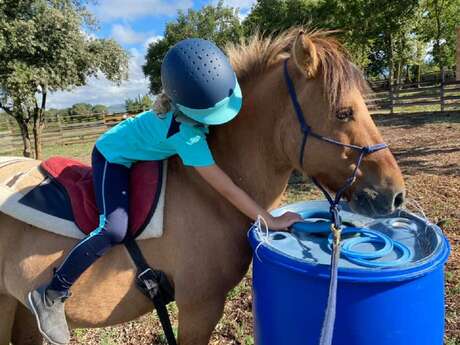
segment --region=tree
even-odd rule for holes
[[[319,16],[320,2],[317,0],[258,0],[253,7],[251,12],[246,18],[243,23],[245,34],[247,37],[256,32],[260,32],[264,34],[275,34],[296,25],[300,25],[312,23],[317,28],[323,27],[323,16]]]
[[[95,120],[102,120],[104,117],[104,115],[108,114],[108,107],[104,105],[100,104],[99,104],[92,106],[92,112]]]
[[[313,28],[340,29],[341,38],[352,55],[354,60],[360,67],[365,68],[373,75],[393,75],[394,66],[398,63],[394,61],[409,61],[407,47],[418,37],[413,35],[414,29],[413,21],[418,9],[418,0],[321,0],[258,0],[253,9],[243,23],[247,35],[258,29],[267,34],[280,31],[296,25],[308,24]]]
[[[433,46],[432,55],[433,59],[433,63],[441,69],[446,66],[453,66],[455,62],[456,36],[456,27],[459,26],[460,10],[460,0],[423,0],[421,5],[422,9],[422,19],[421,24],[417,29],[424,42]]]
[[[91,115],[92,111],[92,105],[87,103],[77,103],[73,105],[72,106],[69,111],[69,114],[73,116],[87,116]]]
[[[108,107],[104,105],[100,104],[99,104],[92,106],[92,112],[93,114],[104,115],[108,113]]]
[[[288,21],[287,14],[287,9],[288,3],[284,0],[258,0],[250,13],[246,18],[243,23],[246,37],[257,31],[264,33],[275,33],[286,29],[291,26],[291,22],[297,22],[297,20]]]
[[[137,98],[124,100],[126,101],[125,102],[126,111],[131,114],[136,114],[147,110],[152,108],[153,102],[151,98],[147,95],[142,96],[141,98],[140,94]]]
[[[88,78],[94,76],[101,72],[110,80],[118,82],[127,77],[128,55],[115,41],[90,37],[83,29],[89,30],[94,29],[95,21],[86,9],[83,3],[77,0],[1,0],[0,5],[0,108],[14,118],[18,124],[22,135],[24,147],[23,156],[32,156],[29,126],[32,122],[36,159],[41,157],[41,135],[45,121],[47,93],[61,90],[68,90],[86,84]]]
[[[233,8],[224,6],[223,1],[220,0],[216,6],[208,5],[197,11],[190,9],[186,12],[178,11],[178,18],[173,22],[167,23],[164,38],[151,44],[148,48],[146,59],[146,63],[143,67],[144,74],[150,79],[150,89],[153,95],[160,92],[161,86],[160,73],[162,59],[170,47],[179,41],[188,38],[195,38],[197,37],[213,41],[217,45],[222,48],[228,42],[238,42],[243,36],[243,29],[238,16],[238,10]]]

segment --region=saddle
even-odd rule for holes
[[[91,167],[76,160],[63,157],[53,157],[40,163],[33,160],[13,160],[0,162],[0,211],[35,226],[68,237],[81,238],[93,231],[99,224],[99,213],[96,206]],[[130,178],[129,222],[128,233],[131,238],[143,238],[160,237],[162,233],[164,204],[164,189],[166,170],[166,162],[160,161],[147,161],[134,164],[131,169]],[[6,169],[13,170],[17,175],[7,178],[2,176]]]

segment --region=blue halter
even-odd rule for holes
[[[318,182],[316,178],[312,177],[313,181],[323,193],[331,205],[330,210],[335,227],[340,228],[341,224],[341,220],[339,214],[339,209],[338,205],[343,194],[355,181],[358,169],[364,157],[369,154],[379,151],[388,147],[387,143],[382,143],[366,146],[359,146],[351,144],[347,144],[328,137],[323,136],[312,131],[310,126],[307,123],[296,94],[295,87],[288,71],[288,59],[286,59],[284,63],[284,75],[289,94],[298,120],[303,137],[300,152],[300,165],[303,167],[305,146],[306,146],[308,135],[331,144],[352,149],[359,152],[359,154],[354,171],[350,177],[346,180],[344,184],[336,193],[335,198]]]

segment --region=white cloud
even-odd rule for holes
[[[121,44],[134,44],[143,43],[146,39],[150,33],[136,32],[128,25],[115,24],[112,27],[111,36]]]
[[[87,85],[70,91],[60,92],[56,92],[50,95],[48,99],[48,108],[65,108],[79,102],[83,102],[93,104],[100,104],[111,105],[124,103],[125,99],[135,97],[149,93],[149,83],[143,74],[142,67],[145,61],[144,53],[136,49],[130,49],[129,72],[129,79],[118,86],[101,75],[98,79],[94,78],[90,79]]]
[[[144,44],[144,48],[147,49],[151,43],[154,43],[164,38],[164,36],[160,35],[153,35],[155,36],[148,37]]]
[[[98,4],[93,7],[93,10],[101,21],[110,21],[116,19],[135,19],[148,16],[174,16],[179,9],[185,9],[193,7],[193,0],[101,0]]]
[[[256,0],[225,0],[224,3],[225,5],[237,8],[240,8],[240,10],[249,10],[254,3],[256,3]]]

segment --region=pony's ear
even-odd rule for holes
[[[300,31],[296,38],[292,48],[292,55],[296,64],[303,73],[309,78],[314,78],[317,73],[319,65],[319,60],[315,46],[311,40],[311,39],[307,37],[303,31]]]

